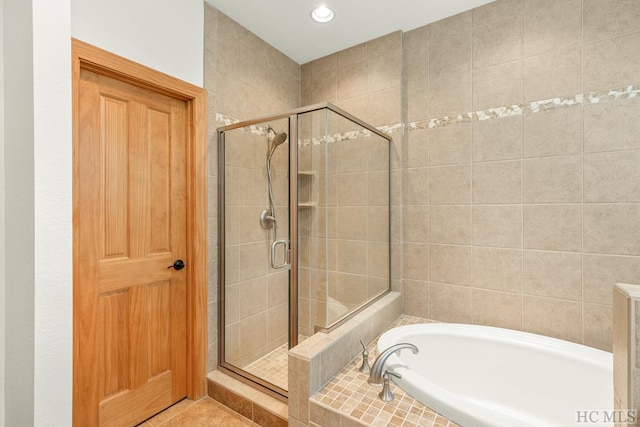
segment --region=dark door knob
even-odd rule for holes
[[[167,267],[168,269],[173,268],[176,270],[180,270],[184,268],[185,266],[185,264],[183,260],[179,259],[172,263],[174,264]]]

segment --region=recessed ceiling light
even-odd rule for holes
[[[313,20],[319,23],[325,23],[329,22],[333,20],[335,15],[333,10],[325,6],[321,6],[316,8],[312,11],[311,16]]]

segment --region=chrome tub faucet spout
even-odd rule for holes
[[[417,354],[419,350],[416,346],[410,343],[400,343],[389,347],[382,352],[378,356],[374,362],[371,368],[368,383],[373,384],[383,384],[383,376],[385,372],[384,366],[388,358],[394,353],[399,350],[407,348],[412,350],[413,354]]]

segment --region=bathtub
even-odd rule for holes
[[[610,414],[613,408],[612,354],[589,347],[539,335],[492,327],[458,324],[431,323],[398,327],[383,333],[377,344],[379,352],[400,342],[414,343],[420,350],[416,356],[406,348],[388,358],[387,368],[403,377],[393,381],[415,399],[464,427],[530,427],[587,425],[579,422],[579,411],[589,411],[592,419],[606,420],[603,410]],[[588,423],[589,426],[614,424]]]

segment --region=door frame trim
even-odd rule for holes
[[[206,107],[207,95],[204,89],[170,76],[76,39],[72,39],[72,98],[73,146],[74,158],[79,142],[79,122],[78,111],[80,71],[87,70],[187,102],[188,124],[189,128],[187,146],[187,242],[187,310],[186,315],[187,339],[187,397],[195,400],[206,394],[207,337],[207,251],[207,205],[207,122]],[[75,158],[73,164],[73,211],[74,221],[73,254],[74,321],[73,330],[73,412],[74,426],[78,421],[78,396],[81,392],[76,384],[79,335],[76,325],[75,310],[81,304],[75,291],[81,285],[77,283],[79,254],[75,221],[78,210]]]

